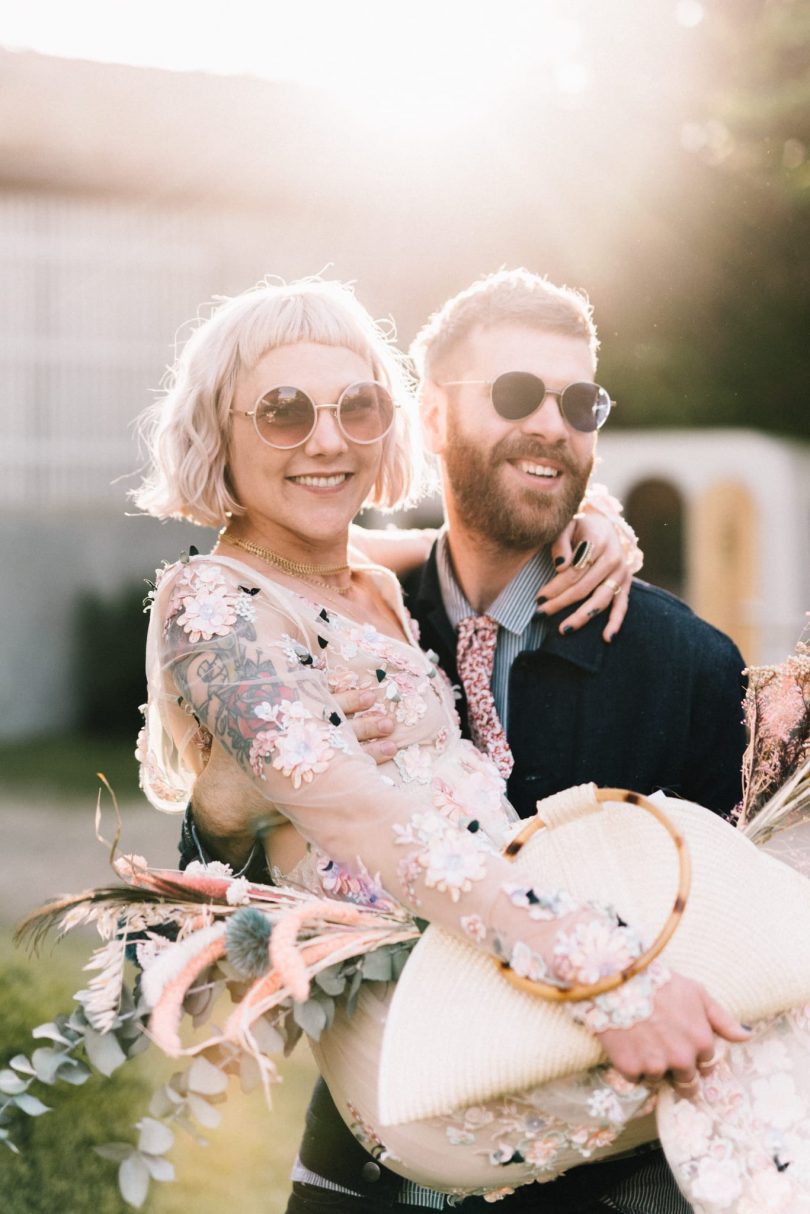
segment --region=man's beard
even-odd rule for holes
[[[585,492],[593,466],[593,456],[583,466],[577,463],[564,443],[546,444],[523,434],[508,435],[489,451],[483,450],[480,444],[461,431],[452,410],[448,416],[448,441],[443,456],[447,477],[461,521],[469,529],[504,548],[522,551],[541,547],[554,541],[577,511]],[[524,459],[540,464],[551,462],[568,474],[562,492],[544,493],[541,487],[534,493],[530,487],[505,489],[498,477],[504,462]]]

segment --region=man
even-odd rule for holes
[[[480,744],[514,761],[508,783],[509,797],[523,817],[533,813],[536,800],[569,785],[588,781],[648,793],[660,788],[725,813],[738,801],[744,736],[740,712],[742,659],[733,644],[669,594],[638,581],[633,584],[624,625],[609,645],[602,640],[603,616],[566,635],[563,615],[548,619],[536,612],[535,591],[554,575],[548,548],[574,514],[593,469],[597,422],[610,405],[593,387],[598,343],[589,304],[583,296],[519,269],[490,276],[449,301],[418,335],[413,351],[420,375],[423,418],[428,443],[441,465],[447,524],[426,564],[408,579],[409,607],[421,627],[421,644],[436,651],[451,680],[462,683],[457,662],[457,628],[462,635],[461,664],[465,668],[470,616],[475,628],[483,613],[498,625],[490,686],[498,716],[480,717],[482,697],[476,693],[472,715],[465,696],[459,706],[464,726]],[[401,1181],[366,1154],[344,1127],[323,1084],[318,1085],[310,1107],[287,1214],[450,1208],[442,1196]],[[578,1168],[550,1185],[528,1185],[498,1205],[505,1214],[592,1214],[613,1209],[628,1214],[683,1214],[690,1209],[675,1187],[660,1151],[650,1148],[628,1158]],[[469,1212],[490,1209],[481,1199],[468,1199],[456,1207]]]

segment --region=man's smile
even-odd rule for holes
[[[554,479],[559,478],[562,474],[561,470],[553,467],[547,464],[536,463],[528,460],[516,460],[513,464],[518,470],[536,478]]]

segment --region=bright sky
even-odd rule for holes
[[[231,0],[206,3],[200,0],[20,0],[0,11],[0,45],[33,49],[50,54],[169,68],[252,74],[273,78],[352,87],[384,86],[388,90],[430,80],[452,90],[474,80],[479,88],[534,71],[551,71],[558,88],[574,94],[588,88],[588,69],[581,55],[581,30],[565,0],[410,0],[395,4],[387,0]],[[704,12],[698,0],[665,0],[674,21],[685,27],[699,23]],[[636,6],[626,0],[593,0],[594,6],[615,10],[617,25]]]
[[[430,53],[430,46],[441,47],[442,70],[453,73],[461,64],[447,47],[456,36],[461,57],[479,59],[491,46],[493,16],[499,25],[501,50],[512,44],[509,58],[527,53],[526,35],[548,34],[554,4],[539,0],[528,3],[477,3],[473,0],[410,0],[395,6],[383,0],[263,0],[237,0],[207,5],[199,0],[32,0],[4,10],[0,18],[0,42],[55,54],[179,69],[199,69],[328,83],[346,79],[347,73],[378,74]],[[453,34],[458,23],[463,27],[463,34]]]

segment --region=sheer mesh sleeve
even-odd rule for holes
[[[436,922],[506,960],[520,973],[547,980],[578,981],[611,934],[612,960],[619,969],[635,952],[629,929],[617,923],[610,910],[584,909],[563,891],[526,889],[515,885],[513,868],[499,854],[514,821],[493,768],[457,731],[450,692],[428,657],[413,645],[382,636],[373,627],[349,621],[227,559],[196,559],[167,571],[157,590],[150,637],[150,730],[159,723],[165,755],[173,756],[177,773],[184,762],[192,766],[200,729],[219,743],[272,812],[283,814],[330,866],[350,875],[343,892],[357,891],[365,878],[420,917]],[[393,714],[398,748],[392,762],[379,766],[362,751],[333,698],[334,689],[348,685],[376,687],[380,705]]]

